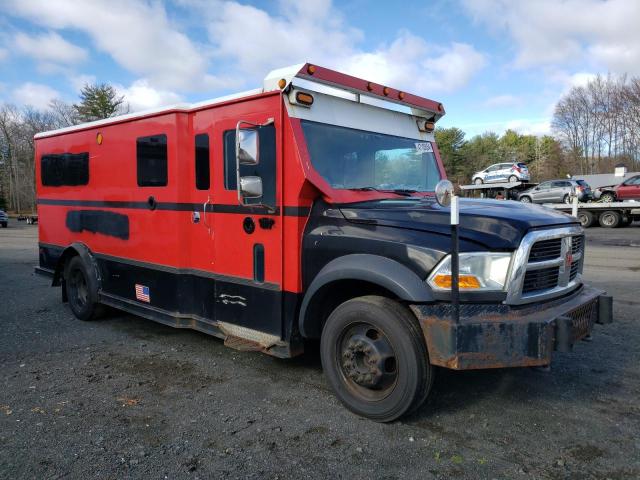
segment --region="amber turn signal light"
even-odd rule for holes
[[[478,279],[474,275],[470,275],[461,274],[459,277],[459,289],[478,289],[482,287]],[[434,277],[433,282],[440,288],[446,289],[450,289],[452,284],[452,275],[439,274]]]
[[[98,145],[101,145],[103,141],[103,137],[102,133],[97,133],[96,137],[96,141]]]
[[[307,93],[303,92],[297,92],[296,95],[296,102],[299,103],[303,105],[310,106],[312,105],[314,100],[313,96]]]

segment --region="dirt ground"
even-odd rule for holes
[[[596,327],[592,342],[581,342],[570,354],[557,354],[550,372],[528,369],[457,372],[440,370],[429,402],[413,416],[385,425],[358,418],[343,408],[332,394],[322,374],[316,346],[302,357],[283,361],[257,353],[241,353],[224,347],[221,341],[196,332],[172,329],[131,315],[114,314],[103,320],[85,323],[76,320],[48,280],[32,273],[37,260],[37,228],[13,221],[8,229],[0,229],[0,478],[264,478],[277,479],[324,478],[447,479],[452,478],[511,479],[640,479],[640,225],[618,230],[589,229],[585,278],[615,296],[615,324]]]

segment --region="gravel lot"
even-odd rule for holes
[[[37,228],[13,221],[8,229],[0,229],[0,366],[0,478],[335,478],[640,479],[640,225],[618,230],[588,229],[586,279],[615,296],[615,324],[597,327],[592,342],[582,342],[569,354],[558,354],[550,372],[526,369],[461,372],[439,371],[430,401],[413,416],[385,426],[355,417],[337,402],[323,378],[316,345],[300,359],[280,360],[256,353],[240,353],[224,347],[221,341],[196,332],[174,329],[118,312],[98,322],[80,323],[60,301],[60,289],[49,287],[48,279],[32,274],[37,260]]]

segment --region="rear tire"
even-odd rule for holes
[[[79,319],[85,321],[94,320],[100,317],[104,312],[104,306],[99,303],[98,296],[97,279],[90,276],[89,271],[80,256],[74,256],[66,265],[64,277],[65,281],[64,286],[70,308],[75,316]]]
[[[419,407],[427,397],[432,387],[434,370],[430,363],[422,332],[415,317],[406,307],[388,298],[376,296],[366,296],[352,299],[340,305],[330,315],[323,329],[320,346],[323,369],[331,386],[339,400],[352,412],[378,422],[390,422]]]
[[[473,183],[476,185],[480,185],[483,184],[483,180],[480,178],[476,178]]]
[[[6,228],[8,227],[8,223],[6,222],[2,222],[2,228]]]
[[[519,201],[523,203],[532,203],[532,201],[531,197],[527,196],[524,196],[520,197]]]
[[[566,194],[563,198],[563,203],[567,204],[571,204],[571,198],[569,194]]]
[[[514,175],[511,175],[508,179],[509,182],[512,183],[516,182],[518,181],[518,177]]]
[[[601,227],[608,228],[615,228],[619,226],[621,222],[621,216],[618,212],[614,211],[605,211],[600,215],[599,219],[599,223]]]
[[[578,214],[578,218],[583,228],[587,228],[592,227],[595,221],[595,217],[593,213],[589,211],[579,211]]]

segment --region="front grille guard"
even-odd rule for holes
[[[514,255],[510,271],[507,295],[505,303],[511,305],[519,305],[556,297],[574,289],[581,284],[584,250],[572,254],[572,236],[583,236],[583,227],[575,226],[543,230],[536,230],[526,234]],[[525,275],[528,270],[539,269],[558,266],[560,270],[558,283],[556,287],[524,294],[522,292]],[[560,257],[553,259],[528,264],[529,255],[534,244],[540,241],[553,239],[556,238],[563,238]],[[567,254],[571,255],[573,262],[579,262],[578,273],[571,280],[571,268],[567,266]]]

